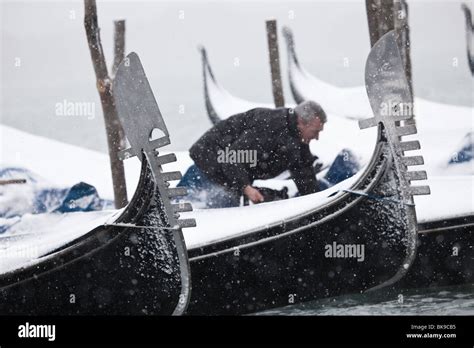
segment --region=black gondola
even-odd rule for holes
[[[170,197],[185,194],[184,190],[168,189],[166,181],[174,178],[161,171],[161,165],[177,160],[174,155],[158,156],[157,148],[169,144],[168,132],[160,113],[154,108],[153,101],[149,100],[142,110],[142,124],[124,128],[132,147],[120,155],[124,156],[137,155],[142,161],[141,174],[136,191],[130,202],[113,222],[101,225],[80,237],[44,255],[39,255],[33,264],[21,265],[0,276],[0,314],[29,315],[162,315],[180,314],[184,311],[189,300],[190,290],[189,264],[181,227],[192,225],[192,221],[176,220],[176,212],[191,209],[187,203],[183,209],[170,203]],[[131,78],[131,74],[144,74],[137,56],[132,53],[120,66],[116,75],[114,90],[122,110],[132,106],[135,97],[144,98],[140,93],[147,81]],[[1,238],[0,247],[15,248],[15,242],[24,242],[20,235]],[[159,128],[165,135],[149,142],[150,130]],[[122,113],[119,118],[128,126],[129,121],[122,119],[129,116]],[[171,173],[175,177],[180,173]]]
[[[243,314],[318,298],[378,289],[395,284],[407,274],[415,261],[418,238],[418,228],[412,194],[429,194],[429,188],[425,186],[410,186],[410,181],[426,179],[426,172],[407,172],[407,166],[421,164],[423,159],[416,157],[403,157],[406,151],[420,149],[417,141],[400,142],[399,136],[417,133],[411,125],[398,126],[396,122],[409,120],[412,116],[384,116],[380,109],[380,103],[392,101],[398,104],[406,99],[406,82],[403,72],[399,73],[399,53],[393,31],[382,38],[374,47],[368,59],[366,76],[371,76],[368,85],[384,94],[370,91],[375,118],[359,122],[362,127],[378,126],[379,130],[377,142],[373,156],[365,171],[352,186],[340,192],[331,201],[293,217],[235,237],[189,250],[192,273],[193,293],[187,314]],[[345,254],[341,257],[328,251],[332,248],[365,246],[364,260],[349,257]]]
[[[471,212],[465,212],[455,217],[434,217],[427,221],[419,223],[419,247],[416,261],[405,278],[399,283],[397,287],[415,287],[452,285],[473,282],[474,250],[474,213],[471,208]],[[289,27],[284,27],[283,32],[286,41],[288,54],[288,72],[290,87],[294,100],[299,103],[312,94],[300,81],[303,77],[312,82],[314,86],[324,83],[309,74],[301,65],[296,53],[293,34]],[[358,96],[351,99],[361,100],[362,87],[344,88],[339,94],[350,99],[352,94]],[[428,102],[419,98],[414,102],[426,113],[431,109],[426,106]],[[449,113],[460,113],[455,110],[448,110],[449,106],[439,106],[442,115]],[[463,119],[470,120],[472,112],[468,111],[460,115],[459,123]],[[430,122],[439,122],[437,115],[429,114]],[[364,107],[359,105],[358,110],[351,116],[355,116],[358,112],[363,113]],[[439,199],[431,203],[442,205],[443,201]],[[467,8],[463,7],[467,18],[469,16]],[[324,85],[320,85],[319,90],[325,89]]]
[[[411,193],[428,194],[428,188],[409,188],[403,181],[426,179],[426,172],[407,172],[407,166],[424,163],[421,157],[400,158],[400,153],[419,149],[419,142],[413,141],[400,143],[395,134],[411,135],[417,130],[408,124],[405,130],[391,128],[388,135],[386,126],[393,127],[396,118],[363,121],[362,125],[378,125],[379,131],[376,148],[367,169],[351,187],[332,201],[289,219],[222,241],[189,250],[193,283],[193,293],[187,314],[228,314],[247,313],[323,297],[373,290],[389,285],[394,288],[436,286],[469,283],[473,281],[473,215],[417,224]],[[218,85],[210,68],[206,53],[202,50],[206,107],[211,121],[215,123],[229,115],[220,114],[213,105],[209,84]],[[326,257],[326,248],[332,245],[365,245],[367,254],[364,261]],[[392,34],[387,35],[374,48],[371,54],[379,66],[370,71],[382,71],[389,66],[382,58],[399,56]],[[404,82],[398,83],[397,78],[404,75],[403,70],[390,74],[389,67],[386,89],[378,89],[384,93],[399,88],[390,98],[409,98],[403,91]],[[372,107],[375,114],[380,116],[379,103],[384,100],[376,99],[376,103]],[[389,197],[405,197],[397,202]]]

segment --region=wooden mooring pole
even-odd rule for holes
[[[266,23],[267,38],[268,44],[271,73],[272,89],[275,107],[282,107],[285,105],[284,100],[282,83],[280,65],[279,52],[278,43],[277,28],[277,24],[276,20],[267,20]]]
[[[125,142],[123,129],[117,115],[114,98],[112,90],[113,76],[109,75],[102,46],[98,21],[97,8],[95,0],[84,0],[84,24],[91,57],[96,77],[96,84],[100,97],[104,118],[111,170],[115,205],[116,209],[126,206],[128,201],[127,197],[126,184],[124,165],[117,155],[120,150],[123,150]],[[125,41],[124,38],[125,24],[122,20],[115,23],[115,42],[114,51],[116,56],[113,71],[118,66],[118,62],[123,58]]]

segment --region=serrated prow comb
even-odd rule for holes
[[[401,193],[407,201],[413,202],[413,196],[430,194],[429,186],[411,186],[411,181],[427,180],[426,171],[408,171],[408,167],[424,165],[423,155],[405,156],[406,152],[420,150],[421,146],[418,140],[402,141],[403,137],[417,134],[417,129],[414,123],[412,95],[406,77],[400,52],[397,43],[396,32],[392,30],[386,34],[375,44],[370,53],[366,65],[366,89],[373,112],[374,117],[358,121],[360,129],[373,127],[383,124],[386,135],[389,141],[400,183]]]
[[[160,156],[158,149],[170,144],[169,133],[137,53],[130,53],[119,66],[114,80],[113,89],[118,115],[124,129],[130,148],[120,151],[117,156],[122,160],[136,156],[142,161],[145,157],[150,168],[170,225],[173,227],[177,226],[181,228],[195,226],[194,219],[178,220],[179,212],[187,212],[192,211],[192,205],[188,203],[171,204],[171,197],[184,196],[188,193],[185,187],[171,188],[169,181],[180,180],[182,176],[180,171],[163,172],[162,165],[177,161],[176,155],[172,153]]]

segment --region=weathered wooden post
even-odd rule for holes
[[[120,63],[121,63],[125,56],[125,20],[118,20],[114,22],[114,60],[112,68],[112,77],[115,77],[116,72]]]
[[[112,79],[115,79],[115,75],[118,67],[125,57],[125,20],[118,20],[114,22],[114,60],[112,68]],[[117,130],[119,134],[120,150],[127,148],[126,147],[125,136],[123,128],[121,123],[119,121]],[[125,195],[127,194],[125,189]],[[118,117],[118,115],[115,116]]]
[[[114,194],[115,208],[121,208],[127,204],[127,197],[125,176],[123,162],[119,160],[117,153],[123,149],[124,139],[122,127],[118,118],[114,98],[112,92],[112,79],[108,73],[105,57],[101,43],[100,30],[98,24],[96,0],[84,0],[85,11],[84,24],[92,61],[96,77],[96,82],[101,102],[105,123],[108,147],[112,176]],[[124,32],[125,28],[124,21],[115,22],[115,53],[116,55],[113,67],[113,73],[118,65],[117,60],[123,59],[124,51]]]
[[[270,65],[271,71],[272,89],[275,107],[281,107],[285,106],[284,99],[280,66],[279,53],[278,42],[277,29],[277,25],[276,20],[267,20],[266,23],[267,38],[268,44]]]
[[[366,8],[368,20],[371,47],[387,32],[394,29],[394,24],[393,15],[394,11],[393,0],[366,0]]]
[[[413,93],[412,74],[410,53],[411,49],[410,35],[410,31],[408,21],[408,5],[405,0],[395,0],[394,5],[394,27],[397,31],[395,32],[398,34],[397,39],[404,66],[405,72],[413,99]]]

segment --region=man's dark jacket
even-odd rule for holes
[[[232,190],[240,195],[244,186],[251,185],[254,179],[268,179],[272,178],[289,169],[301,195],[317,192],[318,186],[313,167],[314,157],[309,150],[309,146],[301,141],[298,128],[296,115],[291,109],[283,108],[274,109],[256,108],[221,121],[202,136],[190,149],[190,155],[199,169],[207,175],[211,180]],[[220,150],[225,151],[227,146],[229,150],[256,150],[257,158],[256,167],[251,167],[250,163],[219,163],[218,156]]]

